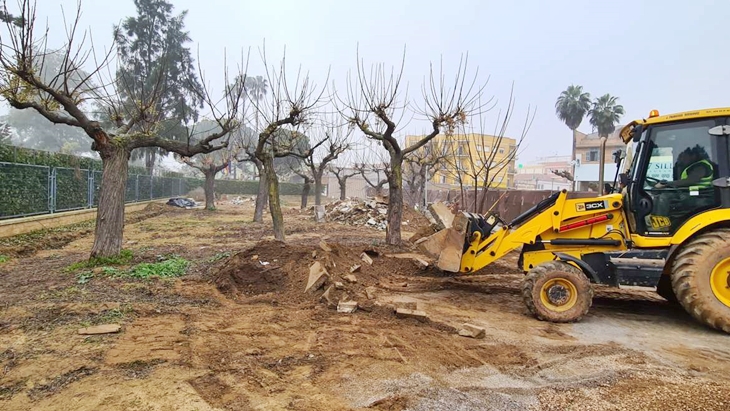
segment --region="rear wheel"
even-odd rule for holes
[[[588,311],[592,303],[593,291],[590,282],[581,270],[567,263],[559,261],[551,261],[537,266],[528,272],[522,284],[522,297],[529,311],[540,320],[555,322],[572,322],[580,320]]]
[[[679,302],[672,286],[671,276],[666,275],[662,275],[657,285],[657,294],[658,294],[672,304],[679,304]]]
[[[672,285],[680,303],[686,311],[699,321],[714,328],[730,334],[730,229],[719,229],[698,236],[687,243],[680,251],[673,264]]]

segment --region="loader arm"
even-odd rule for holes
[[[624,239],[629,237],[622,211],[622,199],[620,193],[589,199],[568,199],[566,190],[553,195],[508,223],[502,223],[491,216],[487,217],[489,231],[475,228],[485,225],[474,222],[476,218],[484,220],[481,216],[469,215],[469,228],[466,234],[465,248],[461,261],[460,272],[473,272],[485,267],[515,250],[528,245],[530,250],[525,257],[524,271],[541,262],[558,259],[557,254],[578,259],[585,253],[625,250],[627,248]]]

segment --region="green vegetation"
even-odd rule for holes
[[[226,258],[230,257],[230,252],[222,252],[216,254],[207,260],[205,260],[209,263],[214,263]]]
[[[154,277],[166,278],[183,276],[190,264],[188,260],[175,256],[173,258],[155,263],[142,263],[127,272],[126,274],[134,278],[140,278],[144,279]]]
[[[88,260],[75,263],[67,267],[66,271],[77,271],[81,269],[85,269],[106,266],[123,265],[127,265],[133,260],[133,254],[131,250],[122,250],[118,256],[108,257],[95,257]]]
[[[4,255],[0,255],[0,264],[4,263],[8,261],[9,261],[10,257]]]

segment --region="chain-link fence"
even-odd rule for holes
[[[101,171],[0,162],[0,219],[4,219],[88,208],[97,206],[102,175]],[[192,189],[201,185],[203,181],[187,178],[176,178],[131,174],[128,178],[124,201],[130,203],[184,195]]]

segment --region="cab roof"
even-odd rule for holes
[[[686,120],[711,117],[724,116],[730,116],[730,107],[724,108],[716,108],[696,110],[677,113],[653,117],[647,119],[635,120],[623,127],[620,133],[621,139],[627,144],[631,141],[633,128],[637,125],[648,125],[664,123],[682,120]]]

